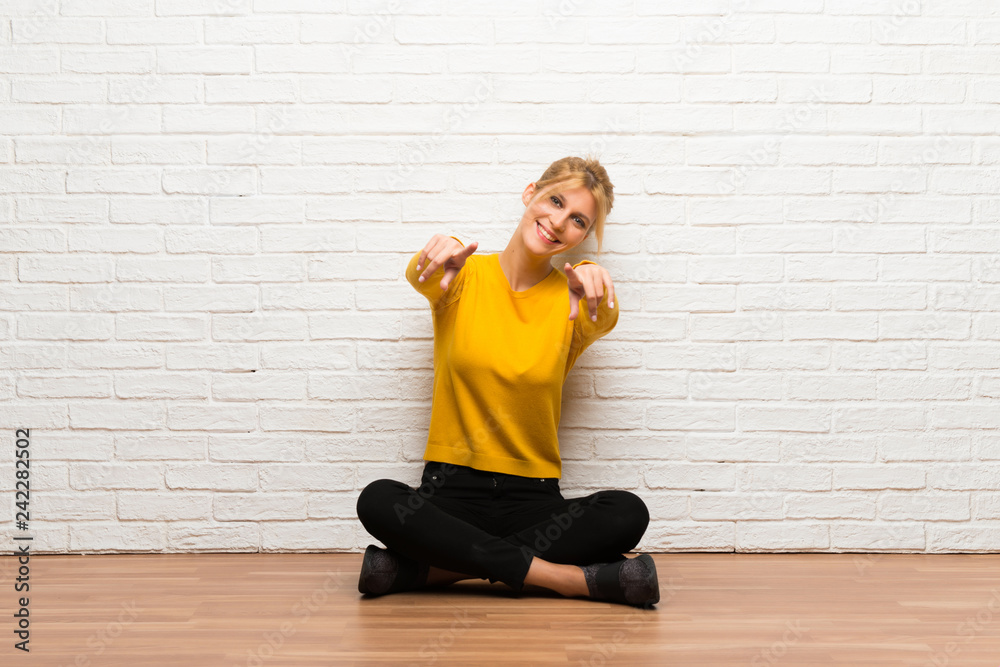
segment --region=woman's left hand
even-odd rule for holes
[[[606,291],[608,296],[610,309],[614,307],[614,287],[609,272],[598,264],[583,264],[574,269],[568,261],[563,268],[568,280],[568,288],[570,304],[570,312],[569,319],[574,320],[579,314],[578,301],[582,298],[586,298],[588,303],[588,309],[592,320],[596,322],[597,308]]]

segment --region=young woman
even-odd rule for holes
[[[564,499],[560,491],[561,462],[557,437],[564,380],[583,350],[615,327],[619,312],[609,271],[593,262],[563,263],[565,275],[551,266],[550,258],[573,249],[593,233],[601,244],[604,222],[613,204],[613,185],[597,159],[568,157],[556,161],[521,194],[526,211],[503,253],[475,256],[476,241],[466,246],[456,237],[437,234],[408,263],[406,278],[431,304],[434,327],[434,379],[430,425],[421,485],[415,489],[391,478],[373,481],[362,490],[357,503],[357,515],[367,531],[388,548],[367,547],[358,584],[361,594],[379,595],[477,578],[504,582],[519,594],[525,584],[547,588],[564,595],[649,607],[659,601],[659,585],[651,556],[624,557],[640,540],[650,522],[646,504],[635,494],[622,490],[603,490],[582,498]]]

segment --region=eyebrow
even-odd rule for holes
[[[588,226],[591,224],[590,218],[578,210],[573,212],[578,215],[584,219]],[[565,204],[565,199],[561,194],[557,194],[553,196],[555,196],[559,199],[561,203]]]

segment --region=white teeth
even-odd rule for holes
[[[555,238],[549,235],[545,229],[540,224],[536,223],[539,230],[543,237],[553,242],[558,243],[558,239]]]

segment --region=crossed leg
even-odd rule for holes
[[[618,560],[638,543],[648,524],[649,516],[645,504],[635,494],[619,490],[600,491],[584,498],[559,500],[541,504],[522,519],[506,522],[511,533],[502,538],[468,522],[477,519],[463,508],[437,498],[422,499],[406,508],[405,504],[416,497],[414,489],[393,480],[376,480],[363,491],[358,503],[358,515],[368,531],[398,553],[434,565],[430,565],[426,586],[441,586],[468,579],[483,579],[504,571],[503,581],[519,592],[522,585],[537,585],[569,597],[590,597],[581,565]]]

